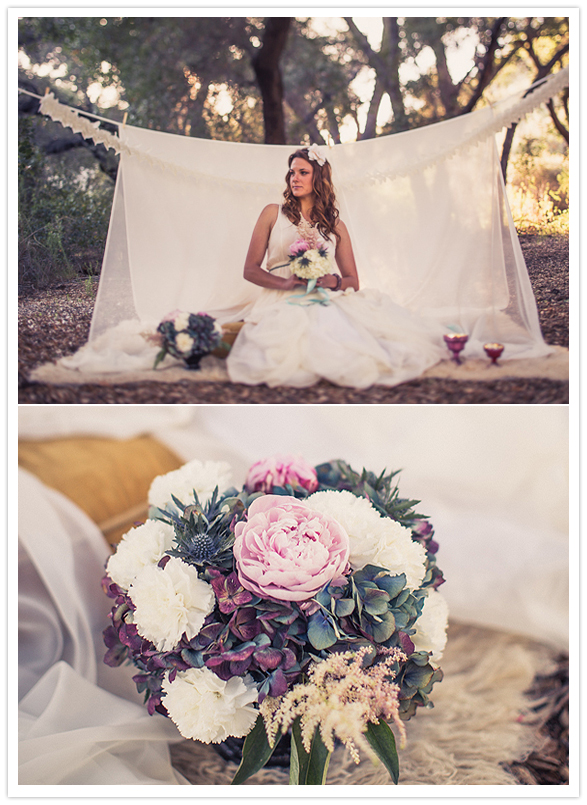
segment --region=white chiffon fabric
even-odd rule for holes
[[[142,706],[128,668],[110,669],[103,664],[104,647],[101,634],[108,624],[109,603],[100,586],[108,551],[103,535],[76,505],[23,470],[19,470],[19,547],[18,558],[19,586],[19,785],[168,785],[187,784],[170,766],[168,743],[179,738],[176,728],[164,719],[152,719]]]
[[[424,322],[415,315],[393,303],[387,295],[374,289],[327,292],[327,304],[321,304],[316,292],[304,296],[304,288],[300,286],[290,292],[263,288],[251,309],[227,359],[227,369],[231,381],[248,384],[285,385],[304,388],[324,378],[337,385],[366,388],[374,384],[394,385],[419,376],[425,369],[441,360],[446,355],[442,343],[442,327]],[[280,209],[269,239],[267,267],[275,276],[291,277],[288,255],[291,244],[300,238],[297,226],[291,223]],[[338,271],[334,260],[335,244],[333,237],[328,250],[332,273]]]
[[[387,295],[395,304],[449,331],[457,330],[470,336],[464,355],[484,357],[483,344],[496,341],[506,345],[502,359],[542,357],[551,351],[542,339],[534,296],[507,201],[494,135],[568,84],[568,70],[560,70],[526,98],[522,91],[494,105],[416,130],[327,148],[341,214],[350,231],[362,289]],[[140,336],[173,310],[206,311],[223,323],[240,320],[248,315],[262,290],[243,279],[243,266],[253,227],[263,207],[282,197],[288,157],[294,147],[202,140],[124,125],[119,132],[121,157],[107,242],[88,346],[60,362],[67,368],[90,374],[151,369],[156,350]],[[397,310],[380,309],[376,318],[397,321]],[[360,320],[365,311],[357,299],[352,303]],[[59,119],[52,102],[46,111]],[[365,383],[360,371],[356,383]]]
[[[278,452],[300,454],[313,464],[342,457],[357,469],[403,469],[400,478],[401,494],[423,501],[417,509],[431,517],[440,546],[438,560],[447,580],[442,589],[454,620],[530,637],[560,650],[569,649],[568,414],[566,407],[370,406],[255,406],[51,407],[19,409],[21,438],[92,434],[120,438],[150,432],[187,460],[194,458],[228,461],[233,469],[233,482],[240,486],[252,462]],[[20,786],[130,785],[180,785],[186,782],[170,766],[168,743],[180,738],[174,726],[158,715],[150,717],[140,703],[128,667],[113,669],[103,665],[102,631],[108,623],[109,602],[99,586],[109,551],[99,530],[74,504],[22,470],[19,478],[20,518],[20,779]]]

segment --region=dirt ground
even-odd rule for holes
[[[391,388],[374,386],[366,390],[342,388],[323,381],[308,389],[274,388],[227,383],[199,383],[196,387],[188,381],[171,385],[152,381],[104,386],[95,384],[53,386],[29,381],[30,373],[36,366],[74,352],[87,341],[96,290],[86,282],[75,281],[41,290],[22,289],[19,298],[19,330],[18,397],[20,403],[37,404],[49,403],[64,404],[113,403],[156,404],[160,403],[217,404],[491,404],[568,404],[568,382],[536,378],[489,381],[462,381],[434,378],[419,379]],[[567,236],[522,235],[520,240],[538,306],[542,330],[547,344],[569,346],[569,253]]]

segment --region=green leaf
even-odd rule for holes
[[[259,715],[253,728],[246,737],[244,743],[242,753],[242,760],[230,785],[237,785],[241,784],[251,776],[265,766],[279,743],[280,737],[276,737],[275,743],[273,747],[270,746],[268,741],[263,718]]]
[[[385,721],[381,720],[377,723],[369,722],[365,736],[371,747],[385,766],[390,774],[393,783],[397,785],[399,781],[399,762],[394,735],[391,729]]]
[[[336,643],[337,639],[336,633],[332,625],[325,617],[323,613],[319,611],[310,618],[307,631],[308,639],[311,644],[315,649],[320,650],[328,648]]]
[[[167,353],[167,351],[166,347],[163,347],[158,353],[155,359],[153,369],[156,369],[159,364],[165,357]]]
[[[318,728],[316,728],[311,744],[309,754],[303,746],[300,720],[298,717],[292,724],[292,733],[290,763],[290,785],[325,785],[327,772],[331,754],[323,743]]]

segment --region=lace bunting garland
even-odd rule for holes
[[[511,98],[498,103],[492,107],[493,114],[490,121],[482,125],[465,139],[448,148],[444,147],[425,157],[416,156],[413,161],[406,161],[403,165],[387,170],[373,169],[359,177],[346,179],[344,184],[350,187],[367,183],[379,183],[410,175],[453,157],[464,151],[474,147],[491,136],[517,122],[541,104],[548,101],[569,84],[569,68],[565,67],[534,85],[535,89],[527,95],[528,90],[523,91],[525,96],[512,106],[508,102]],[[153,156],[139,148],[129,146],[124,140],[124,129],[115,121],[109,121],[119,126],[119,137],[99,128],[99,121],[91,122],[79,112],[57,101],[51,92],[40,99],[40,112],[96,143],[100,143],[116,152],[139,158],[160,169],[191,176],[196,179],[212,178],[211,174],[187,168]],[[241,184],[267,186],[275,183],[241,180]],[[237,180],[224,180],[214,175],[214,180],[227,185]],[[503,111],[495,111],[505,106]]]

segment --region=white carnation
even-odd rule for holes
[[[125,534],[117,547],[116,553],[109,558],[106,569],[110,578],[123,589],[127,590],[139,572],[146,566],[155,566],[172,546],[174,537],[174,530],[171,525],[157,520],[147,520],[144,524],[134,528]]]
[[[163,508],[172,503],[172,494],[186,505],[193,502],[193,490],[195,489],[201,503],[205,503],[211,496],[216,486],[222,491],[229,486],[231,475],[230,465],[226,462],[202,461],[195,459],[178,469],[157,477],[152,482],[148,496],[149,504],[156,507]]]
[[[309,279],[317,279],[323,276],[329,272],[331,266],[328,257],[321,257],[317,249],[310,249],[305,252],[303,258],[304,262],[299,258],[292,261],[291,267],[294,274],[299,277]],[[311,262],[307,263],[308,259]]]
[[[177,332],[187,329],[189,325],[189,319],[190,315],[189,312],[180,312],[174,319],[174,325]]]
[[[243,737],[250,732],[258,716],[258,712],[253,705],[258,696],[258,691],[251,677],[233,677],[227,681],[222,680],[206,667],[197,669],[193,668],[177,674],[172,683],[166,676],[162,686],[165,693],[164,704],[171,718],[185,738],[198,740],[207,743],[218,743],[231,736]]]
[[[189,640],[200,631],[206,617],[214,609],[215,597],[212,586],[199,578],[197,568],[188,564],[177,558],[170,558],[163,568],[151,565],[144,568],[137,576],[129,589],[129,595],[135,607],[133,620],[140,635],[153,642],[159,651],[171,651],[176,647],[184,633]]]
[[[407,587],[412,590],[419,588],[424,578],[426,570],[426,551],[420,544],[412,540],[410,530],[391,519],[381,515],[366,498],[356,496],[346,490],[317,492],[307,498],[305,503],[313,509],[330,516],[339,522],[349,535],[350,545],[349,561],[353,570],[362,569],[367,563],[385,568],[393,575],[405,573]]]
[[[184,332],[180,332],[176,337],[175,342],[177,349],[184,353],[188,353],[191,351],[193,344],[193,340],[191,336]]]
[[[447,642],[448,608],[447,602],[441,594],[434,590],[430,590],[424,604],[422,612],[415,625],[416,631],[411,637],[417,651],[423,651],[432,652],[432,659],[436,661],[440,660]]]

